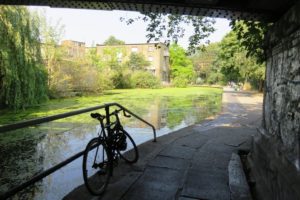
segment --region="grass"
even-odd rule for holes
[[[42,104],[25,110],[21,110],[16,112],[9,110],[0,110],[0,123],[1,125],[13,123],[20,121],[41,117],[53,115],[68,112],[79,109],[86,108],[110,102],[116,102],[130,109],[133,107],[139,107],[146,106],[150,103],[152,99],[157,98],[187,98],[185,97],[193,98],[193,96],[206,95],[217,95],[222,93],[222,89],[217,88],[201,87],[189,87],[187,88],[173,88],[151,89],[120,89],[105,91],[104,94],[97,96],[91,96],[79,97],[60,99],[50,100]]]

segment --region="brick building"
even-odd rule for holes
[[[119,50],[117,55],[119,63],[123,63],[129,60],[131,53],[138,53],[143,55],[150,63],[150,64],[146,69],[152,73],[157,77],[164,83],[168,83],[170,79],[170,75],[169,52],[169,48],[165,44],[161,43],[142,43],[138,44],[112,45],[108,46],[104,45],[96,45],[97,54],[101,57],[104,53],[105,49],[112,48]],[[60,44],[65,50],[69,58],[74,58],[78,57],[82,58],[91,47],[85,47],[85,43],[76,41],[69,40],[65,40]]]
[[[62,41],[61,45],[64,49],[65,50],[68,57],[75,58],[80,58],[84,57],[86,51],[86,47],[84,42],[80,42],[71,40],[66,40]]]
[[[146,69],[151,72],[163,82],[169,82],[170,67],[169,60],[169,49],[165,44],[161,43],[142,43],[138,44],[130,44],[106,46],[104,45],[98,45],[96,46],[98,55],[102,55],[105,49],[110,47],[117,48],[120,50],[118,56],[119,62],[123,63],[124,62],[128,61],[131,54],[132,53],[139,53],[143,55],[150,63],[150,65]]]

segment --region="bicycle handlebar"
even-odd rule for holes
[[[132,116],[128,114],[127,114],[124,109],[120,108],[121,109],[116,109],[116,110],[109,114],[109,116],[116,115],[121,111],[123,110],[123,113],[124,117],[130,118]]]
[[[132,115],[127,114],[124,109],[120,108],[121,109],[116,109],[116,110],[109,114],[109,116],[116,115],[121,111],[123,110],[123,115],[128,118],[132,117],[130,116]],[[99,113],[91,113],[90,116],[95,119],[101,120],[105,119],[105,116],[104,116]]]

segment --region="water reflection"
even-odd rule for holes
[[[87,113],[82,115],[69,118],[38,126],[20,130],[5,134],[0,135],[0,153],[1,157],[0,162],[1,169],[0,184],[0,192],[2,193],[15,186],[23,182],[41,171],[45,170],[84,149],[88,141],[92,138],[96,136],[95,129],[96,122],[91,119]],[[219,112],[221,107],[221,96],[210,95],[208,96],[188,96],[179,98],[161,97],[143,99],[139,99],[130,102],[120,99],[118,102],[131,110],[155,126],[158,136],[160,136],[190,125],[201,122],[204,119]],[[60,199],[77,186],[83,183],[81,168],[82,158],[77,159],[77,160],[32,186],[16,195],[13,199]],[[137,144],[142,143],[153,138],[152,129],[143,123],[132,118],[122,118],[126,129],[133,137]]]

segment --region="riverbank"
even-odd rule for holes
[[[182,200],[191,199],[230,199],[233,193],[232,188],[229,183],[229,178],[228,165],[233,153],[244,152],[250,150],[251,136],[256,134],[256,127],[260,126],[261,119],[262,95],[248,92],[237,92],[231,91],[226,88],[223,94],[223,105],[221,114],[214,119],[208,120],[203,123],[194,125],[164,136],[158,138],[157,143],[147,142],[139,146],[140,155],[140,159],[137,164],[129,165],[122,163],[115,169],[114,174],[105,194],[100,199],[112,199],[116,200],[121,199],[137,199],[141,200],[160,199],[178,199]],[[65,199],[98,199],[87,192],[84,185],[81,185],[66,196]]]

